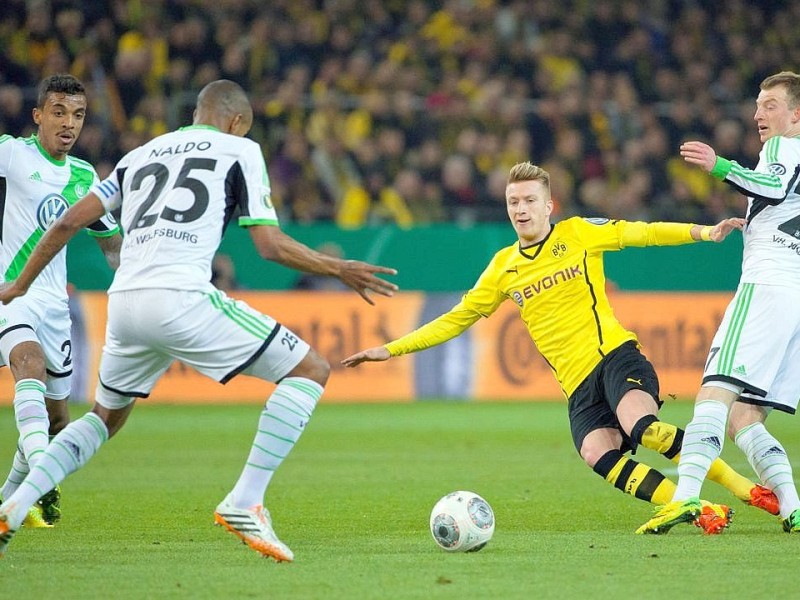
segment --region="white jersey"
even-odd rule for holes
[[[730,167],[724,180],[748,197],[747,222],[744,232],[744,249],[741,282],[788,286],[800,290],[800,192],[800,138],[789,138],[777,136],[768,139],[761,150],[758,165],[754,171],[740,166],[736,162],[722,161],[724,168]]]
[[[20,273],[36,244],[50,226],[73,204],[88,192],[91,186],[99,180],[90,163],[68,155],[64,161],[56,160],[42,147],[37,137],[17,138],[4,134],[0,139],[0,262],[4,281],[14,280]],[[40,296],[66,302],[66,248],[47,265],[31,285],[31,291],[43,292]],[[120,231],[112,217],[107,216],[92,225],[89,232],[96,236],[110,236]]]
[[[210,126],[188,126],[156,138],[124,156],[109,177],[92,189],[109,212],[121,206],[121,222],[125,235],[120,257],[120,264],[108,293],[137,289],[160,288],[179,290],[211,291],[211,262],[220,243],[224,229],[237,209],[239,226],[278,225],[277,213],[271,203],[269,179],[260,146],[252,140],[224,133]]]

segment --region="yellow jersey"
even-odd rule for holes
[[[440,344],[460,334],[482,317],[489,317],[509,297],[515,303],[535,345],[551,367],[565,395],[569,397],[607,354],[628,340],[637,340],[635,333],[624,328],[615,317],[606,293],[603,260],[603,252],[620,250],[628,246],[677,245],[695,242],[690,234],[693,224],[671,223],[650,223],[573,217],[553,225],[545,240],[524,249],[518,242],[497,252],[475,284],[450,311],[385,346],[394,357]]]

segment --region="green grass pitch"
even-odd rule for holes
[[[739,503],[713,482],[705,485],[704,496],[736,507],[733,526],[721,536],[704,536],[694,527],[680,526],[666,536],[635,536],[632,531],[650,515],[650,506],[613,489],[583,465],[571,445],[564,403],[479,403],[423,402],[412,404],[320,405],[296,448],[274,477],[266,498],[279,535],[296,553],[294,564],[278,564],[260,557],[212,523],[212,511],[236,480],[250,444],[259,411],[259,406],[138,406],[124,430],[63,486],[64,519],[53,530],[20,530],[0,564],[0,598],[268,598],[272,599],[537,598],[641,598],[645,599],[781,597],[795,587],[800,538],[784,534],[777,518]],[[482,552],[450,555],[436,547],[428,530],[429,513],[437,498],[455,489],[470,489],[486,497],[498,519],[494,538]],[[792,456],[800,457],[796,420],[776,413],[769,420]],[[0,451],[9,466],[16,436],[10,407],[0,408]],[[663,410],[664,417],[683,426],[690,417],[691,403],[671,402]],[[637,456],[675,478],[675,465],[644,449]],[[728,441],[723,455],[744,474],[751,472],[737,448]]]

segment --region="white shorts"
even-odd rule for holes
[[[703,384],[715,381],[727,382],[744,388],[741,401],[777,409],[794,414],[800,398],[800,378],[796,369],[800,362],[800,293],[795,289],[782,286],[742,283],[726,310],[723,320],[713,340],[704,372]]]
[[[60,400],[68,398],[71,390],[72,360],[71,322],[68,305],[65,300],[45,297],[34,290],[6,305],[0,304],[0,366],[9,364],[9,356],[14,347],[23,342],[35,342],[41,345],[45,356],[46,366],[46,398]]]
[[[106,339],[101,358],[97,402],[108,408],[119,408],[128,404],[132,397],[147,398],[158,380],[175,359],[224,384],[238,374],[243,373],[274,382],[287,375],[308,353],[309,345],[273,319],[249,307],[246,303],[229,298],[221,291],[207,292],[154,289],[120,291],[109,295]]]

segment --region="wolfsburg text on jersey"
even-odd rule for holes
[[[135,245],[145,243],[157,238],[165,237],[166,238],[171,238],[177,241],[183,241],[187,243],[194,244],[198,244],[198,238],[197,234],[191,233],[184,231],[180,231],[170,228],[155,229],[143,234],[133,234],[125,238],[125,246]]]

